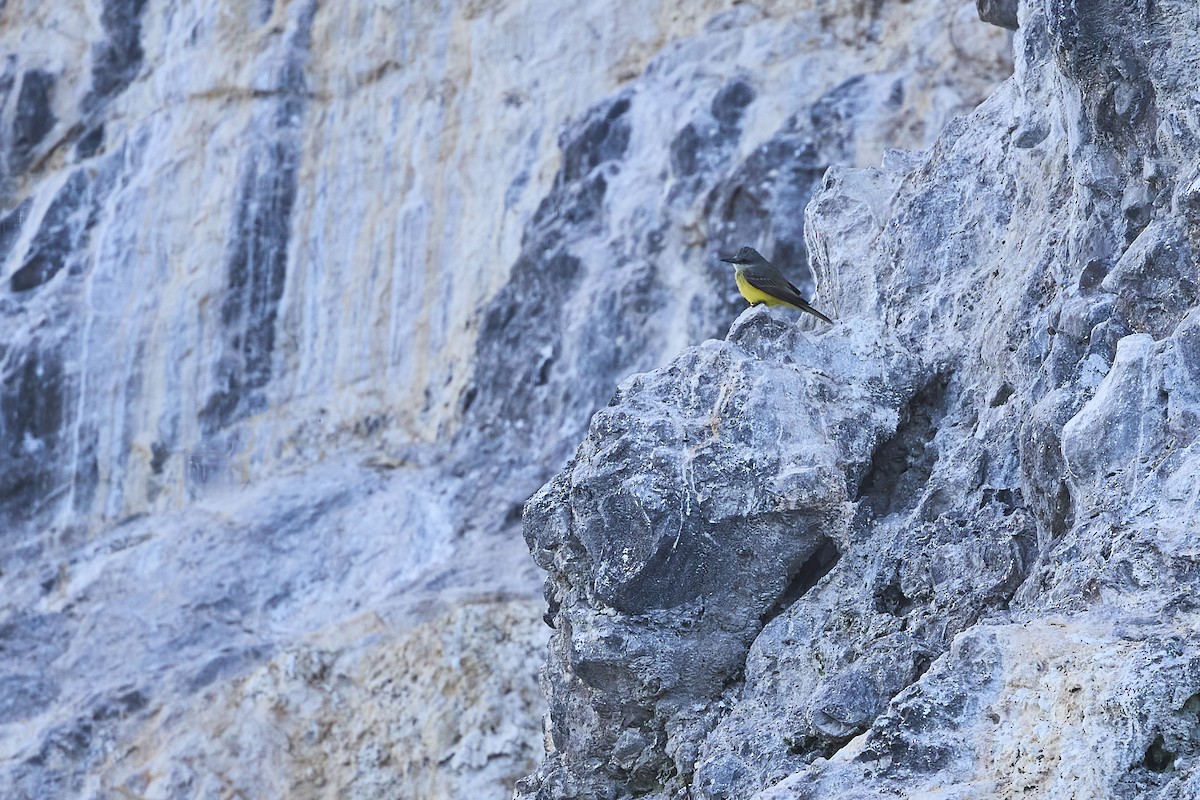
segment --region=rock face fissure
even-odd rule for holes
[[[915,503],[920,497],[936,465],[939,450],[931,445],[939,425],[948,410],[945,405],[948,376],[938,375],[919,391],[900,412],[900,418],[895,434],[880,445],[872,455],[869,470],[859,482],[856,499],[862,510],[875,517],[906,511],[905,503]]]
[[[764,627],[799,600],[825,576],[836,564],[841,556],[833,539],[826,536],[810,556],[789,577],[787,585],[775,603],[760,619],[760,624]]]
[[[286,283],[293,209],[295,204],[301,144],[301,126],[307,92],[303,66],[309,55],[315,2],[300,17],[291,37],[274,92],[279,96],[262,110],[266,120],[261,143],[247,154],[233,213],[225,295],[220,311],[220,323],[224,333],[224,351],[217,362],[213,391],[199,414],[200,428],[209,437],[242,417],[265,410],[268,402],[262,390],[271,379],[279,305]]]
[[[29,453],[26,442],[40,442],[52,450],[58,445],[58,432],[61,427],[65,401],[61,361],[41,351],[33,351],[24,358],[18,369],[12,371],[15,380],[6,383],[3,393],[4,428],[9,438],[4,452],[6,468],[0,476],[0,498],[14,515],[33,516],[51,492],[53,468],[35,453]]]
[[[92,49],[92,88],[81,104],[85,112],[90,112],[127,88],[136,75],[143,62],[144,52],[141,44],[142,18],[147,0],[103,0],[100,20],[106,37]]]
[[[54,127],[56,120],[51,104],[56,81],[56,75],[40,69],[33,69],[23,73],[12,123],[8,165],[10,173],[19,173],[29,165],[34,149]]]
[[[24,292],[41,286],[53,278],[67,265],[67,261],[85,245],[94,223],[90,212],[103,197],[95,191],[97,184],[90,180],[87,171],[81,169],[74,172],[58,191],[43,215],[38,229],[29,246],[22,264],[9,278],[9,287],[14,292]]]

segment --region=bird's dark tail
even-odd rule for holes
[[[833,320],[828,317],[824,314],[817,310],[806,302],[800,306],[801,310],[805,311],[815,316],[829,324],[833,324]]]

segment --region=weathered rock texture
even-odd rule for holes
[[[726,330],[742,305],[713,250],[751,242],[788,265],[795,282],[812,290],[802,210],[829,164],[877,164],[887,147],[928,148],[947,121],[976,107],[1010,71],[1009,34],[978,21],[974,4],[955,0],[659,3],[504,3],[171,2],[167,0],[0,1],[0,307],[0,795],[13,798],[230,796],[503,797],[536,765],[542,733],[533,681],[547,629],[532,623],[539,578],[519,536],[521,504],[564,463],[619,380]],[[817,576],[846,544],[827,533],[853,494],[839,472],[889,433],[904,402],[907,344],[851,341],[828,352],[830,376],[795,375],[794,387],[842,396],[857,445],[822,430],[827,446],[764,492],[714,496],[706,525],[688,525],[689,545],[701,545],[745,512],[760,515],[747,581],[731,562],[705,586],[735,581],[740,600],[703,621],[731,645],[697,682],[685,675],[697,639],[682,642],[660,677],[704,690],[732,680],[760,621]],[[607,592],[633,608],[657,586],[615,570]],[[659,764],[653,741],[623,741],[621,759]],[[735,397],[782,413],[781,403],[748,383]],[[679,723],[697,735],[717,720],[679,707]],[[758,465],[724,463],[710,452],[710,474],[755,474]],[[895,379],[896,387],[851,366],[851,351]],[[764,437],[775,428],[725,426],[724,436]],[[702,563],[655,580],[687,583]],[[815,409],[803,431],[827,424]],[[699,422],[672,422],[700,437]]]
[[[248,797],[428,798],[449,800],[470,797],[486,786],[498,797],[536,760],[539,741],[528,736],[528,723],[544,706],[534,680],[542,623],[535,601],[465,603],[398,636],[374,613],[348,620],[349,631],[321,632],[322,642],[305,641],[292,645],[261,666],[237,676],[228,686],[209,687],[165,706],[135,739],[118,744],[121,757],[116,768],[101,769],[95,783],[103,796],[119,786],[142,796],[220,796],[229,784]],[[364,645],[346,647],[351,636],[364,636]]]
[[[529,798],[982,798],[1200,797],[1200,309],[1197,295],[1200,236],[1200,42],[1194,3],[1034,2],[1021,6],[1015,75],[970,116],[950,123],[931,149],[887,155],[878,169],[831,168],[806,208],[806,241],[821,308],[839,319],[832,328],[765,308],[746,312],[724,340],[689,349],[665,368],[627,380],[610,407],[597,414],[573,461],[528,504],[525,534],[547,581],[554,633],[545,681],[550,707],[548,759],[521,787]]]

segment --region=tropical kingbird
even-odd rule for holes
[[[770,305],[787,305],[804,311],[832,324],[831,319],[811,306],[800,294],[798,289],[785,278],[778,268],[768,261],[754,249],[748,246],[742,248],[733,256],[723,256],[719,259],[735,266],[735,281],[742,296],[752,305],[763,303]]]

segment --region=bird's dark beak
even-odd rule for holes
[[[726,256],[719,256],[719,260],[726,263],[736,263],[735,258],[737,257],[733,255]]]

